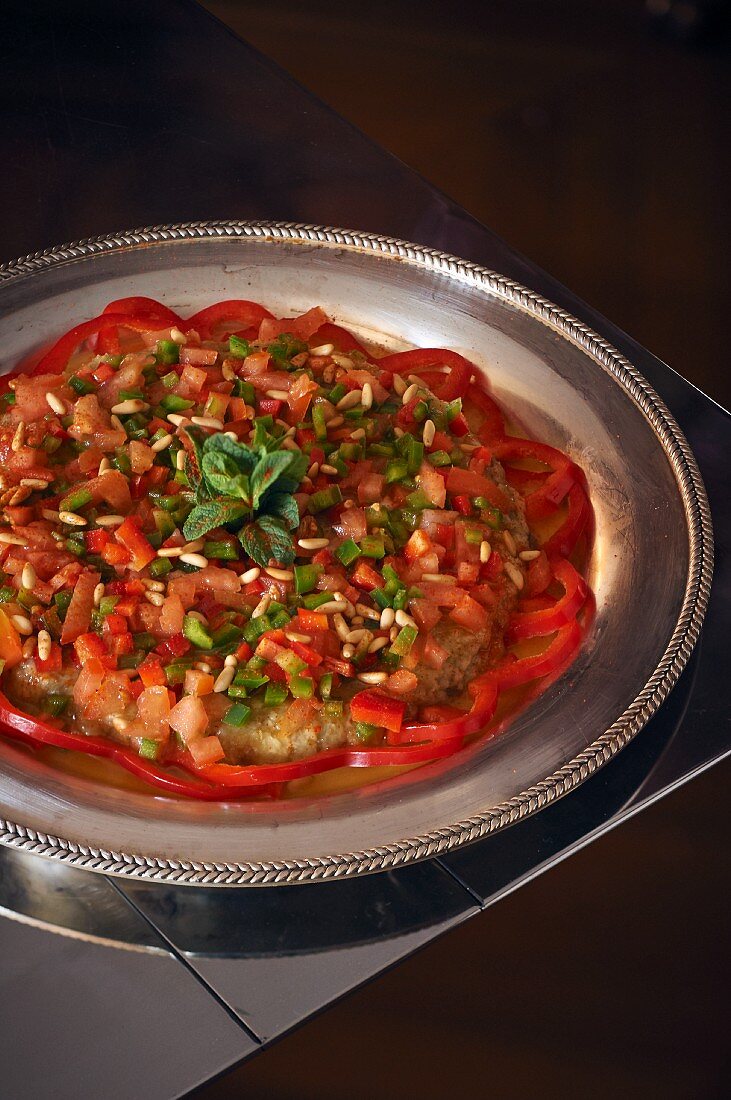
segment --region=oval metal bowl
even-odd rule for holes
[[[667,408],[630,363],[578,321],[514,282],[451,256],[384,237],[292,224],[200,223],[151,229],[66,246],[0,268],[0,345],[6,370],[82,318],[94,315],[112,298],[133,294],[153,295],[185,314],[219,299],[243,296],[289,314],[319,303],[337,321],[387,346],[444,346],[462,351],[487,373],[495,392],[537,438],[567,450],[586,470],[598,528],[589,577],[598,602],[594,625],[574,666],[493,739],[473,744],[456,757],[378,784],[322,798],[263,805],[191,803],[133,793],[60,772],[0,737],[0,838],[3,843],[104,873],[186,884],[255,885],[324,880],[372,872],[438,854],[507,826],[566,793],[612,757],[640,730],[672,689],[697,639],[709,592],[712,565],[711,523],[705,493],[692,453]]]

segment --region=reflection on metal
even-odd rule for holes
[[[577,663],[517,718],[506,734],[466,749],[456,757],[356,792],[270,804],[197,805],[98,786],[82,777],[64,775],[4,743],[0,744],[0,812],[6,819],[1,841],[81,867],[137,879],[207,886],[281,884],[326,880],[370,873],[447,852],[515,823],[576,787],[625,746],[665,700],[693,650],[708,599],[712,556],[709,508],[693,456],[671,415],[643,378],[613,348],[563,311],[512,281],[450,256],[380,236],[285,224],[200,223],[87,241],[0,268],[4,347],[9,367],[68,322],[69,313],[97,312],[110,297],[151,292],[185,311],[222,296],[260,298],[276,309],[303,310],[316,297],[327,311],[371,336],[396,335],[415,344],[465,349],[531,432],[570,451],[586,470],[597,519],[597,548],[591,576],[599,604],[595,624]],[[68,822],[66,838],[56,836],[59,819]]]
[[[103,877],[90,875],[83,871],[0,846],[0,915],[48,931],[92,943],[141,952],[167,954],[159,940],[134,910]]]

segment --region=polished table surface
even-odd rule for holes
[[[668,702],[629,747],[580,788],[523,823],[440,859],[353,881],[272,889],[203,890],[124,882],[63,867],[20,852],[0,848],[0,993],[0,1051],[5,1093],[19,1099],[52,1093],[61,1098],[105,1092],[108,1097],[179,1096],[240,1061],[329,1003],[472,915],[730,753],[727,679],[719,690],[719,669],[731,626],[729,414],[390,155],[384,152],[194,4],[181,0],[110,0],[106,3],[5,0],[0,17],[0,148],[6,168],[0,176],[1,262],[70,240],[146,225],[212,219],[292,220],[373,231],[443,249],[511,276],[554,301],[595,329],[633,361],[667,402],[695,450],[710,497],[718,545],[714,588],[701,642]],[[151,1017],[176,1057],[154,1059],[145,1040]]]

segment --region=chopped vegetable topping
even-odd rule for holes
[[[235,299],[208,307],[186,321],[157,301],[138,297],[118,300],[59,339],[31,373],[5,378],[0,410],[0,675],[0,721],[9,736],[108,757],[163,791],[202,799],[281,791],[281,784],[334,767],[420,764],[453,754],[492,720],[499,692],[554,674],[569,662],[579,646],[588,587],[573,563],[590,550],[592,515],[582,471],[557,449],[507,433],[502,411],[483,389],[475,365],[448,349],[420,349],[377,358],[316,307],[300,317],[277,319],[256,303]]]

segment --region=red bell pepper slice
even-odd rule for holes
[[[510,501],[493,480],[474,471],[453,466],[449,468],[446,480],[447,492],[453,496],[460,496],[467,495],[471,497],[482,496],[487,498],[491,504],[504,511],[510,510]]]
[[[406,704],[378,691],[362,691],[355,695],[350,702],[350,712],[354,721],[385,728],[396,733],[401,729]]]
[[[119,314],[103,314],[77,325],[60,338],[41,359],[32,371],[33,376],[48,374],[58,374],[63,371],[74,351],[87,339],[99,333],[102,329],[117,326],[140,332],[150,332],[160,327],[160,317],[145,315],[135,317],[121,313]]]
[[[579,484],[575,484],[568,493],[568,513],[564,522],[558,530],[543,544],[542,549],[549,555],[557,554],[566,557],[571,555],[582,535],[586,532],[587,536],[591,541],[593,522],[593,512],[587,496],[584,490]]]
[[[575,618],[586,600],[588,589],[585,581],[567,559],[560,559],[553,563],[553,574],[564,588],[564,595],[551,607],[545,610],[519,611],[512,616],[508,629],[510,641],[552,634]]]
[[[474,701],[469,711],[437,724],[432,723],[414,722],[405,724],[398,738],[399,742],[419,742],[428,739],[439,741],[458,739],[462,741],[471,734],[479,732],[487,725],[494,715],[497,706],[498,690],[496,682],[486,676],[481,678],[479,685],[474,692],[470,691]]]
[[[476,369],[472,363],[458,353],[444,349],[415,349],[388,355],[378,361],[381,369],[401,374],[421,374],[422,370],[437,366],[447,366],[448,374],[430,377],[430,387],[440,400],[449,401],[465,395],[472,375]]]
[[[213,330],[218,329],[221,336],[221,327],[225,326],[222,331],[227,334],[253,326],[258,327],[263,319],[274,316],[260,304],[247,300],[238,300],[234,299],[218,302],[197,312],[185,322],[185,328],[196,330],[202,339],[213,339]]]
[[[507,656],[494,668],[484,675],[493,679],[501,690],[527,683],[535,679],[556,673],[566,666],[575,654],[582,640],[582,631],[578,622],[574,620],[558,630],[545,652],[530,657],[518,658],[511,654]],[[480,677],[468,690],[479,684]]]
[[[492,444],[505,436],[505,425],[503,413],[498,405],[482,386],[472,382],[468,388],[466,396],[468,404],[474,405],[482,417],[482,421],[477,430],[478,437],[485,443]]]
[[[328,343],[334,344],[339,352],[346,354],[351,351],[357,350],[370,361],[374,361],[363,345],[357,339],[354,335],[344,328],[330,322],[326,322],[313,333],[309,339],[309,347],[318,347]],[[382,359],[377,364],[381,365]]]
[[[519,460],[531,460],[539,462],[548,468],[547,474],[541,484],[526,496],[526,514],[529,522],[551,515],[561,503],[575,483],[581,479],[582,475],[580,470],[567,455],[557,449],[533,440],[513,438],[509,438],[494,444],[494,454],[503,463]]]
[[[5,735],[32,745],[47,745],[109,759],[147,783],[165,793],[212,801],[218,801],[231,796],[220,787],[200,780],[191,780],[176,776],[164,768],[140,757],[133,751],[103,738],[89,737],[67,733],[37,718],[19,710],[0,692],[0,730]],[[259,793],[272,793],[263,791],[260,786]]]

